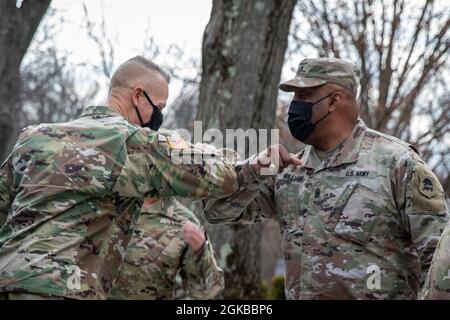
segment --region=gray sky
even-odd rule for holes
[[[201,48],[203,32],[209,20],[213,0],[182,1],[178,0],[129,0],[125,1],[115,0],[84,0],[91,19],[100,23],[103,8],[107,32],[114,39],[115,61],[115,68],[124,61],[138,54],[142,54],[147,29],[163,52],[171,45],[175,44],[181,47],[188,57],[197,57],[200,61],[201,55]],[[96,44],[88,38],[85,26],[85,15],[83,9],[83,0],[53,0],[51,6],[57,13],[54,19],[64,18],[65,22],[57,36],[57,49],[70,52],[70,57],[74,63],[82,63],[88,61],[99,66],[100,58]],[[171,85],[171,92],[169,100],[169,104],[175,99],[182,85],[174,80]],[[163,54],[154,62],[161,63],[170,63],[171,58]],[[101,103],[104,97],[99,95],[97,103]]]
[[[125,60],[131,56],[140,53],[144,39],[144,35],[150,18],[150,31],[158,44],[164,46],[176,43],[189,52],[200,55],[202,36],[205,27],[209,19],[212,4],[211,0],[182,1],[178,0],[129,0],[125,1],[115,0],[84,0],[92,18],[100,20],[102,3],[108,30],[112,33],[117,33],[117,61]],[[66,18],[69,23],[60,35],[60,44],[75,52],[80,60],[87,59],[93,57],[92,50],[96,49],[87,38],[84,32],[79,32],[79,26],[83,24],[84,16],[81,0],[53,0],[52,7],[58,10]]]

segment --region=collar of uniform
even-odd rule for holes
[[[310,160],[310,156],[313,146],[308,146],[306,147],[301,160],[304,164],[305,168],[313,169],[317,172],[326,168],[335,167],[347,163],[352,163],[358,160],[360,150],[363,138],[367,129],[367,127],[362,119],[359,119],[357,123],[352,132],[347,139],[342,142],[336,149],[332,156],[328,159],[324,161],[316,168],[313,167]]]
[[[101,115],[112,116],[117,117],[115,116],[123,117],[120,113],[113,109],[109,107],[105,106],[90,106],[86,108],[82,111],[81,117],[83,117],[97,115]]]

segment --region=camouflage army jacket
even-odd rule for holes
[[[102,299],[106,298],[117,273],[131,235],[134,221],[138,218],[144,197],[163,198],[177,196],[198,199],[221,196],[232,193],[237,189],[236,174],[233,167],[217,157],[209,157],[200,164],[173,164],[171,151],[179,147],[188,153],[197,154],[203,152],[172,137],[170,132],[161,133],[147,130],[130,123],[118,113],[107,107],[88,107],[79,119],[67,123],[43,124],[24,129],[10,156],[1,167],[0,178],[0,201],[4,207],[8,208],[7,219],[0,230],[0,292],[28,292],[82,299]]]
[[[199,299],[210,299],[220,294],[224,287],[224,278],[222,270],[217,265],[211,243],[205,243],[203,250],[194,254],[184,240],[182,227],[185,222],[190,221],[200,226],[200,224],[194,213],[175,199],[170,199],[157,201],[147,206],[146,202],[133,233],[117,278],[114,282],[111,295],[113,299],[175,299],[175,290],[178,286],[176,279],[178,274],[183,281],[181,285],[188,297]]]
[[[266,218],[278,217],[282,230],[284,242],[286,298],[292,299],[417,299],[418,290],[430,265],[434,250],[448,218],[448,209],[445,204],[443,190],[437,178],[409,145],[395,138],[367,128],[363,121],[359,120],[352,133],[334,152],[331,156],[317,166],[311,165],[312,146],[307,147],[297,156],[304,162],[301,167],[287,169],[275,177],[264,178],[255,174],[247,162],[237,167],[239,190],[228,198],[209,202],[205,212],[206,219],[212,223],[254,222]]]

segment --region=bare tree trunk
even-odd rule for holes
[[[36,30],[50,3],[50,0],[43,0],[23,1],[22,5],[18,8],[15,0],[0,1],[0,76],[1,80],[0,87],[0,160],[4,158],[11,144],[10,141],[13,136],[14,127],[13,124],[17,121],[15,117],[20,102],[21,82],[19,70],[23,58]]]
[[[276,114],[277,86],[279,82],[287,44],[290,24],[296,0],[214,0],[211,17],[204,34],[202,61],[202,77],[200,88],[199,108],[197,118],[202,121],[205,128],[231,129],[238,128],[246,130],[250,128],[273,128]],[[261,298],[260,255],[260,243],[262,224],[252,226],[236,226],[232,228],[229,246],[231,253],[225,258],[227,262],[225,298]],[[223,252],[228,250],[217,250]]]

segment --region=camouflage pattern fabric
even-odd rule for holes
[[[212,246],[208,241],[200,252],[193,253],[189,247],[184,241],[182,227],[185,222],[190,221],[200,226],[200,224],[194,213],[184,206],[178,201],[172,198],[151,203],[147,205],[147,200],[139,218],[126,252],[124,261],[120,268],[119,274],[113,285],[111,299],[174,299],[175,295],[176,275],[180,275],[183,281],[183,286],[188,296],[197,299],[210,299],[220,294],[224,287],[224,278],[222,270],[217,266]]]
[[[323,85],[329,83],[340,86],[350,91],[356,96],[357,94],[359,84],[360,72],[357,66],[343,59],[331,58],[316,58],[312,59],[305,59],[300,62],[296,76],[292,79],[280,84],[279,87],[282,91],[291,92],[299,88],[311,88]]]
[[[114,110],[103,106],[94,106],[86,109],[80,118],[70,122],[55,124],[43,124],[26,128],[20,136],[11,154],[0,168],[0,204],[8,209],[7,219],[0,230],[0,292],[17,292],[43,294],[80,299],[105,299],[116,276],[145,197],[166,198],[177,196],[198,199],[228,195],[237,190],[236,174],[233,167],[219,156],[207,157],[199,164],[174,164],[171,152],[178,148],[187,153],[202,155],[203,151],[183,142],[172,132],[153,132],[130,123]]]
[[[46,296],[37,294],[23,293],[7,293],[3,292],[5,293],[0,293],[0,300],[72,300],[67,298],[55,296]]]
[[[313,147],[309,146],[297,155],[305,165],[295,168],[289,167],[276,176],[264,177],[255,174],[248,161],[237,166],[239,189],[236,193],[224,199],[210,201],[205,210],[205,218],[212,223],[249,223],[275,217],[279,220],[284,240],[286,298],[291,299],[415,299],[428,271],[435,248],[448,219],[449,209],[445,204],[443,189],[435,175],[409,145],[395,138],[367,128],[363,121],[359,120],[352,133],[334,152],[331,157],[317,165],[311,164],[310,157]]]
[[[424,299],[443,300],[450,300],[450,222],[448,222],[436,249],[422,295]],[[447,198],[447,203],[450,203],[450,202]]]

